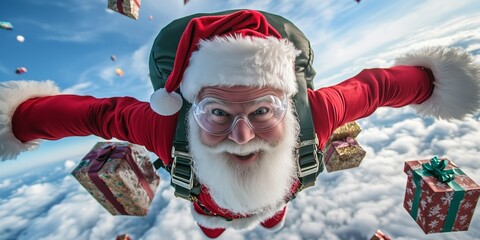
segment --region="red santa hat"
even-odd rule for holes
[[[150,106],[157,113],[165,116],[174,114],[180,110],[183,102],[182,97],[174,91],[179,89],[184,99],[190,102],[194,102],[199,91],[206,86],[237,86],[270,87],[284,91],[289,96],[293,96],[297,91],[297,86],[294,65],[295,58],[300,53],[288,39],[282,39],[280,34],[270,25],[262,14],[253,10],[244,10],[221,16],[208,16],[193,18],[188,24],[180,39],[173,68],[164,86],[153,93],[150,98]]]

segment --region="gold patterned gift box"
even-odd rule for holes
[[[143,216],[147,214],[151,202],[157,189],[160,179],[153,167],[148,156],[148,153],[144,147],[126,142],[98,142],[71,173],[91,195],[106,209],[113,215],[132,215]]]
[[[326,147],[324,163],[328,172],[330,172],[347,169],[351,168],[358,167],[366,154],[365,150],[359,145],[355,139],[351,137],[347,137],[345,140],[330,141]]]
[[[330,138],[330,141],[341,140],[348,138],[346,137],[356,138],[362,130],[359,125],[355,122],[349,122],[337,128],[332,134]]]
[[[140,7],[141,3],[141,0],[108,0],[108,9],[110,9],[124,15],[134,19],[137,20],[139,16]]]
[[[472,218],[480,195],[480,186],[469,177],[453,163],[445,158],[439,159],[436,155],[430,159],[406,161],[404,171],[408,176],[404,201],[404,207],[411,216],[426,234],[442,232],[463,231],[468,230]]]

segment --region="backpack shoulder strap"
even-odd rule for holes
[[[175,190],[174,195],[181,198],[194,202],[198,201],[198,196],[200,193],[200,186],[195,176],[193,169],[193,161],[188,149],[186,116],[191,105],[191,104],[184,100],[182,108],[179,112],[178,120],[175,133],[175,137],[172,149],[172,161],[169,166],[165,166],[161,158],[153,162],[156,169],[163,168],[169,172],[171,176],[171,186],[173,186]]]
[[[293,97],[297,118],[301,127],[298,142],[295,150],[297,159],[297,165],[298,177],[301,184],[297,192],[309,187],[314,186],[318,175],[324,169],[323,160],[323,152],[318,149],[319,144],[317,135],[316,135],[307,92],[306,81],[299,81],[298,84],[299,92]],[[299,79],[303,73],[297,73],[297,79]]]
[[[294,44],[297,49],[301,50],[300,55],[296,58],[295,65],[296,76],[298,88],[298,92],[293,98],[297,118],[301,127],[298,141],[298,145],[295,150],[297,155],[297,163],[298,177],[301,184],[297,192],[314,185],[318,174],[323,171],[324,167],[323,162],[323,152],[318,150],[318,139],[316,135],[307,92],[308,88],[313,89],[313,79],[316,73],[313,67],[313,52],[310,43],[302,31],[295,26],[292,22],[278,15],[262,12],[269,22],[280,34],[284,38],[286,38]]]

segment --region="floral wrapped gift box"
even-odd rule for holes
[[[108,9],[110,9],[126,16],[136,20],[139,18],[139,14],[141,2],[141,0],[108,0]]]
[[[148,152],[143,147],[125,142],[98,142],[92,149],[81,161],[78,165],[71,173],[91,195],[105,208],[113,215],[134,215],[141,216],[146,215],[159,183],[160,179],[153,167],[148,156]]]

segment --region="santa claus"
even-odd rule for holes
[[[313,182],[321,168],[321,161],[315,158],[309,171],[305,171],[299,160],[299,148],[308,145],[321,151],[334,130],[345,123],[369,116],[380,106],[399,107],[410,105],[421,115],[447,119],[459,119],[478,111],[480,100],[480,66],[463,49],[438,47],[424,48],[398,58],[394,66],[384,69],[365,69],[355,76],[336,85],[315,90],[300,87],[306,78],[313,78],[314,72],[310,66],[314,56],[297,41],[300,36],[289,34],[295,26],[279,16],[251,10],[242,10],[203,15],[190,16],[173,22],[160,33],[152,49],[150,61],[150,75],[156,91],[152,94],[150,104],[128,97],[116,97],[100,99],[96,97],[61,94],[53,82],[15,81],[0,83],[0,160],[12,159],[23,151],[33,150],[43,139],[55,140],[69,136],[96,135],[106,139],[115,138],[142,145],[159,157],[162,165],[172,173],[172,182],[177,195],[192,201],[192,214],[203,232],[211,239],[220,236],[226,228],[252,228],[259,225],[266,229],[277,230],[283,226],[288,202],[300,190]],[[312,118],[313,126],[311,140],[303,141],[301,131],[303,117]],[[297,114],[302,105],[293,100],[302,94],[312,115]],[[177,137],[184,132],[187,136],[184,143]]]

